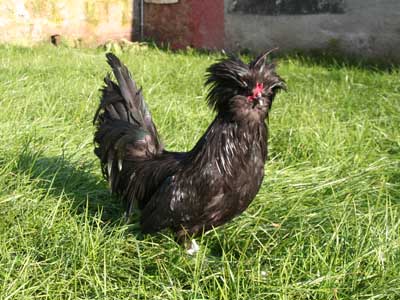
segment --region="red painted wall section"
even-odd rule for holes
[[[183,48],[189,46],[197,48],[214,49],[219,49],[224,47],[224,0],[181,0],[177,3],[173,4],[158,4],[146,3],[144,9],[144,31],[145,37],[153,39],[157,42],[163,44],[168,44],[173,48]]]
[[[183,0],[175,4],[157,4],[145,3],[144,10],[144,37],[153,39],[158,43],[165,44],[169,44],[174,48],[182,48],[188,45],[190,40],[191,32],[189,23],[191,7],[189,1]]]
[[[224,48],[224,0],[192,0],[192,19],[195,29],[193,39],[193,44],[195,47],[206,48]]]

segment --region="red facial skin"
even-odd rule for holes
[[[256,86],[252,91],[252,95],[250,95],[246,98],[250,101],[252,101],[261,96],[264,89],[264,87],[263,83],[259,83],[257,82]]]

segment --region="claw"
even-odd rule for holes
[[[192,255],[196,254],[199,250],[200,248],[196,241],[193,238],[191,241],[190,247],[186,250],[187,254]]]

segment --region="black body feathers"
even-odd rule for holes
[[[206,84],[210,86],[207,102],[217,113],[215,119],[191,151],[183,153],[169,152],[164,149],[141,92],[137,87],[128,70],[114,54],[108,53],[107,58],[118,83],[114,83],[107,75],[102,93],[102,98],[94,119],[97,128],[94,139],[96,144],[95,153],[100,159],[104,176],[110,183],[112,191],[121,197],[125,205],[127,214],[130,215],[135,205],[141,210],[141,227],[143,232],[148,233],[168,228],[176,232],[178,239],[198,234],[225,223],[246,209],[257,193],[261,185],[264,174],[264,166],[267,155],[267,129],[265,120],[277,90],[284,87],[284,81],[276,74],[274,65],[266,63],[267,54],[262,55],[250,64],[243,63],[240,59],[232,57],[218,62],[208,68]]]

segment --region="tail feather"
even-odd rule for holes
[[[95,114],[93,122],[97,128],[94,139],[96,144],[95,153],[100,159],[104,176],[109,180],[113,191],[117,188],[117,184],[119,180],[119,174],[123,167],[124,160],[141,160],[150,158],[163,151],[163,147],[161,143],[155,126],[152,120],[151,114],[145,102],[141,89],[138,89],[127,68],[116,56],[111,53],[106,54],[108,63],[111,67],[117,83],[112,81],[109,74],[104,78],[105,85],[102,90],[102,97],[98,108]]]
[[[128,122],[131,117],[139,125],[146,126],[147,125],[144,120],[144,117],[147,111],[147,107],[144,102],[144,100],[141,89],[137,88],[136,84],[132,78],[130,73],[126,66],[122,64],[118,58],[112,53],[107,53],[106,55],[108,64],[110,65],[113,71],[114,75],[117,80],[121,94],[125,102],[126,107],[128,110]]]

